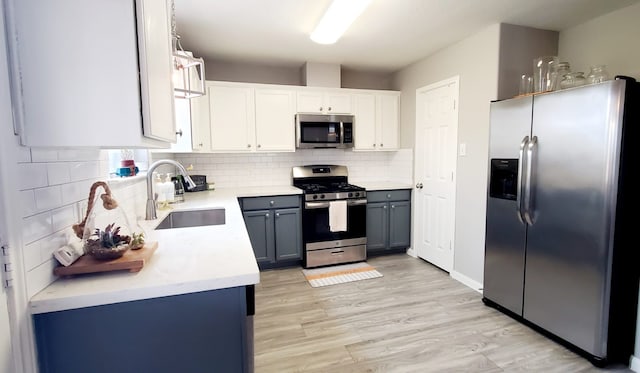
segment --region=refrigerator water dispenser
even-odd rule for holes
[[[494,198],[512,200],[516,200],[517,196],[518,159],[491,159],[489,195]]]

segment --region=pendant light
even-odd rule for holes
[[[174,86],[174,97],[189,99],[202,96],[206,94],[205,87],[205,73],[204,60],[201,58],[195,58],[192,53],[184,50],[181,45],[180,41],[180,37],[177,33],[176,28],[175,3],[173,0],[171,3],[172,10],[171,26],[172,44],[172,55],[174,68],[172,78]]]

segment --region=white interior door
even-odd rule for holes
[[[414,179],[416,183],[416,192],[414,196],[414,246],[418,256],[446,271],[451,271],[453,266],[454,231],[455,221],[455,191],[457,144],[458,110],[457,106],[459,77],[455,77],[416,90],[416,118]]]

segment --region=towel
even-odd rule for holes
[[[331,232],[342,232],[347,230],[347,201],[344,200],[340,201],[331,201],[329,208],[329,226]]]

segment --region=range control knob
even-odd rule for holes
[[[320,196],[321,199],[324,199],[325,197],[324,193],[323,195],[322,193]]]
[[[318,197],[318,195],[313,195],[313,199],[316,200]]]
[[[349,192],[348,195],[348,197],[353,197],[353,193]],[[357,197],[357,194],[356,195]]]
[[[355,195],[357,197],[361,196],[360,195],[360,192],[356,192]]]

